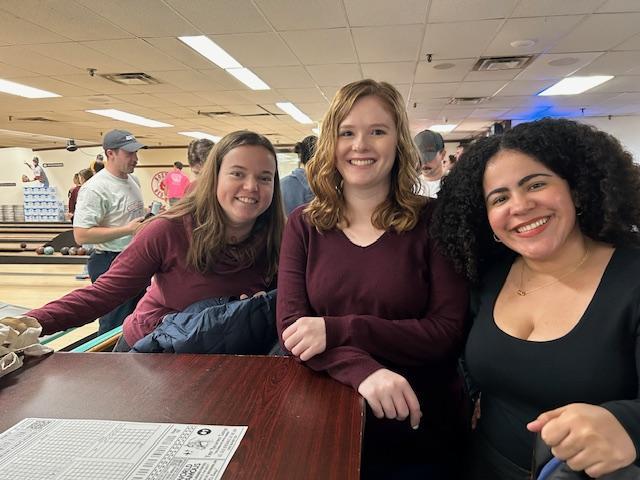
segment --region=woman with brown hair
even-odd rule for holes
[[[88,323],[146,287],[153,276],[155,280],[123,324],[123,339],[116,348],[123,351],[156,328],[166,314],[178,312],[197,301],[214,297],[239,297],[244,294],[251,295],[274,287],[280,241],[284,225],[284,215],[279,185],[275,150],[267,138],[249,131],[239,131],[227,135],[217,144],[204,168],[196,189],[171,210],[144,223],[129,246],[117,258],[108,271],[90,286],[77,290],[26,315],[38,319],[45,334]]]
[[[278,327],[284,347],[314,370],[323,371],[357,390],[370,406],[365,430],[362,478],[449,478],[447,462],[458,448],[456,435],[460,411],[454,395],[457,383],[455,360],[461,348],[467,301],[466,283],[440,254],[428,233],[432,208],[430,201],[416,194],[418,153],[411,139],[404,103],[398,91],[388,83],[364,80],[341,87],[325,116],[314,159],[307,164],[311,186],[317,197],[307,206],[293,210],[285,231],[279,268]]]

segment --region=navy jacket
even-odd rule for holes
[[[131,352],[155,353],[159,352],[174,353],[230,354],[267,354],[277,342],[277,334],[275,322],[275,310],[276,290],[272,290],[264,296],[254,297],[244,300],[231,300],[227,297],[203,300],[190,305],[183,312],[166,315],[160,325],[152,332],[134,344]]]

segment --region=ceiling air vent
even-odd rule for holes
[[[222,117],[265,117],[286,115],[288,114],[277,112],[272,112],[263,106],[261,105],[255,105],[264,112],[256,113],[249,113],[245,114],[237,113],[229,111],[198,111],[197,114],[199,115],[206,116],[211,118]]]
[[[106,74],[100,75],[106,79],[112,81],[116,83],[128,85],[152,85],[161,83],[156,79],[145,73],[139,72],[134,73],[124,73]]]
[[[9,117],[10,121],[12,120],[16,121],[35,122],[57,122],[57,120],[39,116],[34,116],[32,117]]]
[[[482,57],[477,61],[472,70],[477,71],[494,71],[498,70],[521,69],[528,65],[534,58],[534,55],[529,55],[525,56],[492,57]]]
[[[475,105],[483,103],[489,99],[489,97],[451,97],[447,103],[450,105]]]

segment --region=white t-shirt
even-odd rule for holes
[[[425,196],[433,198],[437,198],[437,194],[440,189],[441,181],[440,179],[436,180],[428,180],[421,176],[419,177],[420,183],[420,188],[418,192],[419,195]]]
[[[34,178],[36,177],[40,177],[40,181],[44,186],[48,186],[49,184],[48,178],[44,169],[39,165],[35,166],[34,166],[33,170]]]
[[[81,186],[79,192],[73,222],[74,227],[90,228],[95,227],[117,227],[125,225],[136,218],[144,216],[144,205],[139,180],[130,174],[127,179],[122,179],[111,174],[104,168]],[[114,240],[94,245],[97,250],[121,252],[132,241],[132,235],[127,235]]]

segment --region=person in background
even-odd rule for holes
[[[448,158],[443,159],[442,164],[442,170],[443,176],[448,174],[449,172],[454,166],[458,158],[454,155],[448,155]]]
[[[196,139],[189,143],[187,154],[188,163],[195,178],[198,178],[208,156],[215,143],[208,139]]]
[[[307,136],[302,141],[297,143],[295,147],[295,151],[299,157],[299,167],[292,171],[290,175],[285,176],[281,181],[281,186],[283,195],[285,211],[288,216],[297,206],[308,203],[314,196],[306,176],[305,166],[315,153],[317,138],[316,136]]]
[[[184,195],[190,183],[189,179],[182,171],[183,165],[179,160],[174,163],[174,169],[166,175],[163,181],[164,190],[170,206],[175,205]]]
[[[428,130],[424,130],[415,136],[414,141],[420,154],[420,185],[419,194],[427,197],[436,198],[440,187],[440,182],[443,175],[443,162],[446,157],[446,152],[443,138],[439,133]]]
[[[37,319],[46,334],[84,324],[116,307],[123,299],[134,296],[154,279],[131,315],[127,317],[123,326],[123,334],[115,351],[126,351],[140,339],[155,329],[166,314],[182,311],[193,303],[214,297],[241,297],[272,289],[276,282],[279,247],[285,220],[278,180],[276,153],[268,138],[249,131],[229,133],[217,144],[203,170],[198,185],[178,205],[162,214],[152,217],[143,224],[129,246],[115,260],[110,269],[89,286],[75,291],[25,315]],[[127,143],[126,147],[133,149],[137,146]]]
[[[101,275],[105,273],[118,255],[127,247],[145,214],[139,182],[132,174],[138,161],[137,151],[144,147],[130,132],[122,130],[112,130],[103,136],[103,146],[107,160],[105,168],[99,172],[86,184],[79,191],[74,217],[74,237],[78,244],[94,244],[95,248],[87,263],[92,282],[96,282]],[[133,310],[142,292],[127,297],[120,297],[121,305],[113,311],[101,317],[99,333],[104,333],[120,325]]]
[[[98,173],[98,172],[104,168],[104,158],[102,154],[97,154],[95,159],[92,163],[90,167],[94,174]]]
[[[33,167],[27,163],[25,163],[32,171],[34,176],[33,179],[23,178],[24,182],[36,181],[40,183],[40,186],[47,188],[49,187],[49,181],[46,172],[42,166],[39,165],[40,161],[38,157],[34,156],[32,160]]]
[[[69,216],[71,221],[73,221],[73,217],[75,212],[77,201],[78,194],[81,187],[87,180],[93,176],[93,171],[90,169],[84,169],[74,175],[74,182],[77,177],[78,185],[70,191],[68,209]]]
[[[76,171],[76,173],[74,173],[72,181],[74,186],[69,189],[68,194],[68,198],[70,198],[72,194],[73,191],[79,187],[80,183],[79,179],[79,175]]]
[[[335,96],[324,119],[316,153],[307,166],[310,184],[316,196],[306,208],[294,209],[288,220],[282,244],[278,278],[277,323],[283,347],[312,369],[324,372],[361,393],[368,405],[363,447],[363,478],[458,478],[449,471],[463,444],[459,382],[456,372],[456,359],[462,346],[467,305],[467,285],[444,258],[428,233],[433,204],[430,200],[417,194],[419,155],[411,138],[406,111],[400,93],[389,83],[364,80],[343,86]]]
[[[464,152],[466,147],[465,144],[460,143],[456,148],[455,155],[456,161],[460,159],[461,156]]]
[[[535,435],[538,431],[557,459],[566,461],[569,468],[597,478],[640,461],[640,232],[640,170],[615,138],[588,125],[562,119],[545,119],[519,125],[503,134],[481,139],[471,144],[442,184],[432,230],[443,251],[476,287],[473,305],[473,323],[464,353],[470,381],[481,394],[476,404],[474,447],[467,479],[528,480]]]

